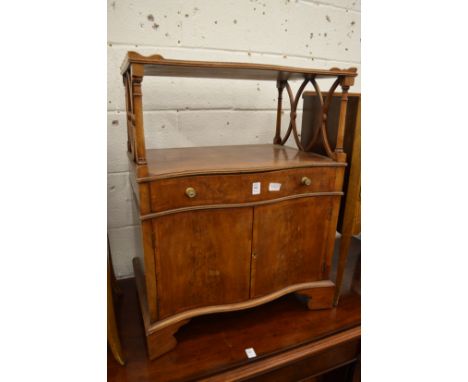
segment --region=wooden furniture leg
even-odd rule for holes
[[[152,360],[160,356],[176,347],[177,341],[174,335],[178,330],[182,326],[189,322],[191,320],[184,320],[162,329],[156,332],[147,334],[147,347],[149,358]]]

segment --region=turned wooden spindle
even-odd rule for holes
[[[135,160],[134,140],[133,133],[134,128],[132,118],[132,96],[131,94],[129,77],[126,73],[123,77],[123,81],[125,89],[125,101],[127,113],[126,112],[127,132],[127,150],[132,156],[133,160]]]
[[[345,77],[347,76],[341,78],[340,85],[342,89],[341,99],[339,120],[337,136],[336,144],[335,149],[335,159],[339,162],[346,162],[346,153],[344,153],[343,148],[344,136],[345,132],[346,116],[348,97],[348,91],[350,86],[354,84],[354,77]]]
[[[141,85],[143,78],[144,70],[142,65],[133,65],[131,75],[133,102],[133,113],[135,121],[134,131],[135,135],[136,163],[139,164],[146,164],[146,153],[143,120],[142,94]]]

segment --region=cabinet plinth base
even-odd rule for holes
[[[177,341],[174,335],[180,327],[184,325],[191,320],[183,320],[185,321],[180,321],[171,326],[163,328],[158,331],[151,333],[146,333],[146,338],[148,354],[149,358],[152,360],[162,355],[176,347]]]
[[[152,328],[148,311],[146,291],[144,277],[138,257],[133,259],[133,264],[139,301],[145,329],[148,357],[152,360],[168,352],[177,346],[177,341],[174,335],[180,327],[184,325],[190,321],[190,319],[181,320],[170,325],[160,328],[156,330]]]
[[[300,299],[305,301],[309,310],[328,309],[333,307],[334,296],[335,290],[335,285],[329,285],[305,290],[297,291],[296,294]]]

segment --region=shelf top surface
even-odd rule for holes
[[[300,151],[294,148],[270,144],[253,145],[217,146],[159,149],[153,149],[147,150],[147,165],[139,165],[137,177],[139,181],[145,181],[162,178],[207,174],[242,173],[261,171],[269,171],[292,168],[319,166],[345,166],[344,162],[340,163],[322,155]]]
[[[143,56],[135,52],[130,52],[127,53],[121,67],[121,74],[125,73],[133,64],[142,64],[144,69],[144,75],[149,76],[158,76],[181,77],[204,78],[242,79],[249,80],[278,80],[301,79],[315,77],[321,78],[342,76],[357,77],[357,68],[344,69],[332,68],[327,70],[323,69],[301,68],[275,65],[248,63],[179,60],[167,59],[157,54],[150,56]]]

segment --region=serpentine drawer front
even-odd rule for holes
[[[243,174],[227,174],[192,176],[163,179],[151,182],[151,204],[153,212],[159,212],[181,208],[208,205],[253,203],[291,197],[303,194],[329,192],[341,192],[340,186],[335,183],[336,171],[343,171],[339,167],[316,167],[314,168],[301,168]]]

